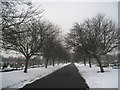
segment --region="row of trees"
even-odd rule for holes
[[[66,60],[69,58],[69,54],[68,51],[66,51],[59,38],[60,30],[61,29],[57,26],[46,20],[42,20],[42,15],[44,10],[37,8],[36,10],[33,6],[32,3],[21,2],[15,2],[17,1],[12,2],[8,1],[9,2],[1,2],[2,10],[1,16],[2,22],[2,39],[1,37],[2,43],[2,47],[6,50],[13,50],[22,54],[26,59],[24,72],[27,73],[28,61],[29,63],[30,58],[40,55],[41,56],[44,58],[46,58],[46,62],[45,66],[47,69],[48,60],[52,60],[54,66],[54,61],[56,60],[60,61],[61,60]],[[24,5],[24,7],[27,7],[27,10],[23,10],[23,8],[21,11],[15,8],[17,7],[20,5]]]
[[[103,15],[102,14],[98,14],[97,16],[90,19],[85,19],[83,23],[75,23],[72,29],[71,28],[71,32],[69,33],[67,38],[66,39],[67,45],[68,47],[73,49],[74,51],[74,55],[77,60],[81,60],[79,59],[82,58],[85,64],[86,57],[88,60],[91,68],[91,59],[93,60],[97,59],[96,60],[100,67],[101,72],[104,72],[103,66],[102,66],[100,58],[101,58],[101,56],[105,55],[111,51],[118,46],[118,38],[117,36],[118,30],[115,24],[111,19],[107,18]],[[93,58],[95,59],[92,59]]]
[[[66,60],[70,60],[70,55],[68,50],[62,43],[60,37],[60,28],[57,26],[46,20],[42,20],[42,16],[44,12],[44,10],[43,9],[35,8],[34,7],[31,2],[19,1],[15,1],[9,2],[11,1],[3,2],[1,0],[0,4],[1,8],[0,10],[1,24],[0,24],[2,28],[2,39],[1,37],[2,47],[6,50],[13,50],[22,54],[26,59],[25,67],[24,72],[27,73],[27,71],[28,63],[30,59],[39,55],[46,59],[45,67],[47,68],[47,67],[49,60],[52,61],[54,67],[54,64],[55,60],[59,61]],[[100,58],[104,55],[111,51],[118,46],[117,28],[113,21],[100,14],[96,15],[98,16],[91,18],[93,19],[87,19],[82,23],[75,23],[71,31],[66,39],[67,47],[68,48],[73,50],[75,59],[77,60],[81,58],[83,59],[85,64],[86,57],[89,61],[90,67],[91,65],[91,58],[92,60],[96,59],[100,67],[101,72],[104,72],[101,62]]]

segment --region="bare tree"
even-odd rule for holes
[[[45,36],[45,40],[44,45],[42,50],[44,58],[46,58],[45,66],[47,69],[48,62],[50,59],[53,60],[53,67],[54,65],[54,61],[55,53],[54,53],[56,45],[56,42],[59,35],[59,29],[61,29],[57,26],[52,24],[53,23],[47,22],[49,23],[46,23],[49,29],[50,30],[46,31],[45,35],[43,36]]]
[[[39,52],[43,45],[43,43],[45,39],[44,34],[44,32],[47,28],[47,30],[49,29],[45,24],[44,22],[37,21],[33,21],[33,19],[31,22],[22,24],[13,28],[9,28],[9,31],[8,31],[4,33],[4,32],[2,33],[3,37],[2,39],[3,41],[3,48],[16,51],[22,53],[25,57],[26,59],[25,68],[24,72],[27,73],[28,62],[31,57],[35,55],[39,54]]]
[[[0,6],[1,4],[0,8],[1,7],[0,11],[1,15],[0,13],[2,28],[2,30],[12,27],[16,26],[14,25],[19,25],[24,22],[29,22],[27,21],[31,20],[31,18],[35,17],[35,16],[40,18],[41,17],[44,10],[43,9],[39,9],[39,6],[38,8],[34,8],[34,7],[31,2],[28,2],[19,0],[19,1],[14,0],[12,1],[0,1]]]
[[[60,60],[62,63],[62,58],[63,60],[63,61],[67,61],[67,60],[69,56],[67,51],[63,44],[62,45],[61,41],[59,37],[60,33],[60,28],[57,26],[50,23],[47,25],[50,27],[49,32],[45,34],[46,39],[45,40],[43,48],[43,55],[45,59],[46,57],[45,67],[47,68],[49,60],[51,63],[52,61],[53,66],[54,66],[56,61],[58,61],[58,64]]]
[[[103,15],[99,14],[97,16],[91,19],[87,19],[83,22],[85,23],[80,24],[76,23],[73,28],[72,31],[71,36],[72,34],[72,36],[75,40],[75,42],[73,41],[77,47],[82,46],[82,48],[87,55],[85,56],[89,55],[95,58],[96,58],[97,61],[100,67],[101,72],[104,72],[101,62],[100,58],[101,56],[106,54],[111,51],[116,47],[117,47],[117,42],[116,44],[117,36],[116,38],[117,34],[117,30],[116,26],[112,21],[112,20],[105,18]]]
[[[20,2],[15,1],[11,2],[10,1],[6,2],[0,2],[2,7],[1,17],[2,23],[2,47],[7,50],[13,50],[21,53],[25,56],[26,60],[24,72],[27,73],[28,62],[30,58],[36,54],[37,54],[38,50],[42,47],[43,37],[42,32],[45,30],[43,29],[47,29],[43,22],[36,21],[36,18],[40,19],[42,15],[43,11],[42,9],[36,8],[36,10],[32,4],[33,3],[28,2],[24,2],[24,3],[20,1]],[[22,10],[15,8],[19,5],[22,5],[20,4],[25,4],[27,9],[22,9]]]
[[[55,42],[54,53],[53,51],[54,56],[54,60],[58,61],[58,65],[59,63],[60,62],[67,62],[65,63],[69,62],[70,58],[70,54],[68,50],[66,48],[61,42],[60,40],[59,40]]]

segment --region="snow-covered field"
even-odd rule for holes
[[[95,66],[95,65],[91,67],[90,69],[88,65],[86,66],[82,65],[84,64],[79,64],[75,63],[76,66],[79,70],[79,72],[86,81],[86,82],[90,88],[118,88],[118,69],[113,69],[110,67],[104,68],[105,72],[103,73],[97,73],[97,71],[100,71],[99,67]]]
[[[68,62],[68,64],[64,64],[56,65],[54,67],[51,65],[52,66],[48,66],[48,68],[43,67],[35,68],[28,69],[28,73],[24,73],[23,70],[18,71],[6,72],[0,72],[0,87],[1,85],[0,89],[3,88],[20,88],[24,86],[29,83],[31,83],[36,80],[41,78],[55,71],[56,70],[57,70],[69,64]]]

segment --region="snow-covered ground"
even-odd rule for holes
[[[3,88],[21,88],[25,85],[29,83],[33,83],[32,82],[45,76],[69,64],[69,63],[67,64],[63,64],[57,65],[53,67],[52,65],[47,68],[41,67],[28,69],[28,73],[24,73],[23,70],[18,71],[6,72],[0,72],[0,89]],[[86,82],[90,88],[118,88],[118,69],[113,69],[111,68],[112,67],[104,68],[105,69],[105,73],[97,73],[98,70],[99,72],[99,67],[95,66],[95,65],[91,67],[90,69],[88,65],[86,66],[82,65],[84,64],[79,64],[75,63],[75,64],[79,70],[80,74],[83,76],[86,81]]]
[[[100,71],[99,67],[95,66],[95,65],[91,67],[90,69],[88,65],[86,66],[82,65],[84,64],[79,64],[75,63],[76,66],[79,70],[79,72],[86,81],[86,82],[90,88],[118,88],[118,69],[113,69],[110,67],[104,68],[105,72],[103,73],[97,73],[97,71]]]
[[[35,68],[28,69],[28,73],[24,73],[23,70],[18,71],[6,72],[0,72],[0,87],[1,85],[0,89],[3,88],[21,88],[26,85],[26,84],[31,83],[36,80],[41,78],[55,71],[56,70],[57,70],[69,64],[68,62],[68,64],[64,64],[56,65],[54,67],[51,65],[52,66],[48,66],[48,68],[43,67]]]

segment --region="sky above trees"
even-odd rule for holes
[[[99,13],[103,13],[106,17],[111,18],[117,25],[118,19],[118,2],[112,2],[112,0],[111,0],[107,2],[107,0],[105,0],[106,2],[101,1],[97,2],[93,1],[95,2],[76,2],[78,1],[70,2],[72,1],[68,2],[67,0],[61,2],[57,2],[54,0],[53,1],[51,0],[49,2],[46,0],[46,3],[45,1],[41,2],[36,0],[33,0],[34,4],[37,6],[41,5],[41,8],[45,10],[43,17],[46,19],[47,19],[55,23],[60,26],[63,32],[63,34],[64,34],[68,33],[71,28],[75,22],[81,22],[85,19],[87,18],[91,18],[95,16],[95,15]],[[79,1],[81,0],[77,0]]]

